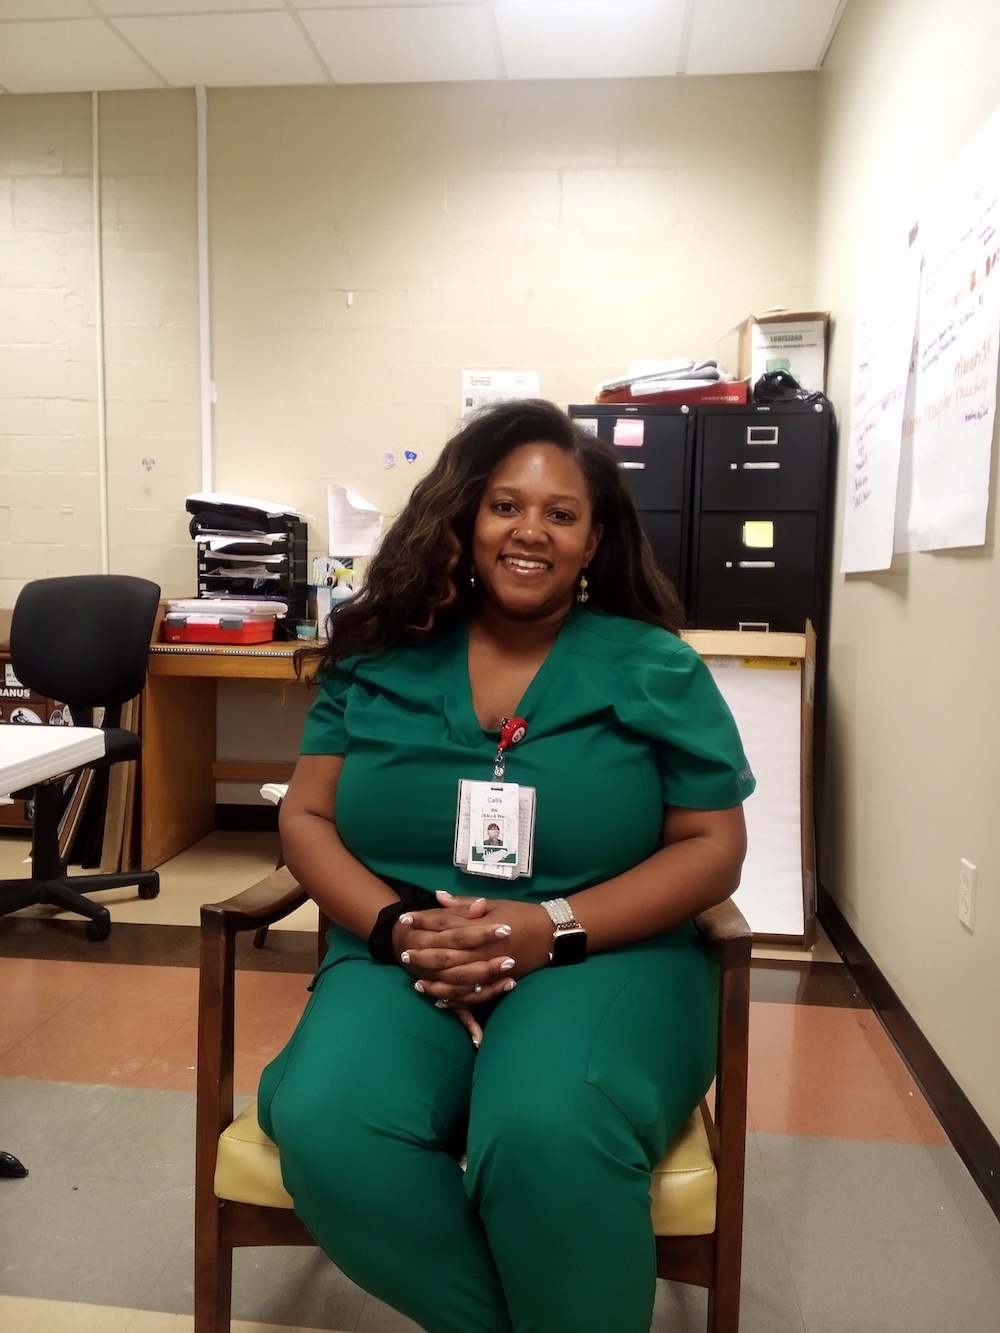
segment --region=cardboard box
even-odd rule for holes
[[[744,806],[748,829],[748,852],[735,900],[757,939],[811,946],[815,929],[816,867],[813,797],[813,746],[816,640],[812,626],[807,622],[805,634],[693,630],[682,635],[705,660],[734,715],[758,786]]]
[[[789,371],[805,390],[825,392],[826,358],[829,311],[772,310],[759,314],[752,314],[739,326],[738,373],[741,378],[749,376],[751,387],[766,371],[781,369]]]

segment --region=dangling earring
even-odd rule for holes
[[[579,603],[584,604],[589,600],[588,581],[583,570],[581,570],[576,600]]]
[[[470,567],[469,584],[470,590],[475,590],[476,586],[476,574],[474,566]]]

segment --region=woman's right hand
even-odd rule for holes
[[[462,1004],[473,1005],[488,1002],[514,988],[511,974],[517,963],[509,954],[507,941],[512,928],[502,921],[482,919],[487,909],[486,899],[464,900],[435,909],[407,912],[400,917],[393,930],[392,938],[402,966],[415,978],[415,988],[445,1007],[456,1009]]]

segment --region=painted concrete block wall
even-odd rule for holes
[[[458,422],[462,368],[538,369],[543,394],[561,402],[590,399],[596,381],[623,370],[634,356],[735,356],[735,338],[723,336],[752,308],[812,300],[815,75],[715,79],[218,90],[207,97],[216,488],[281,498],[311,514],[311,547],[326,550],[325,482],[351,484],[391,515]],[[0,603],[10,604],[29,576],[100,568],[94,192],[89,96],[0,98]],[[147,574],[173,596],[193,591],[194,561],[183,511],[183,497],[201,486],[198,395],[196,125],[193,91],[102,94],[98,100],[110,568]],[[385,469],[383,454],[416,451],[418,463]]]
[[[1000,827],[997,820],[995,765],[996,668],[1000,647],[995,438],[992,492],[984,547],[896,556],[888,572],[833,578],[829,762],[822,879],[852,927],[995,1137],[1000,1137],[1000,1065],[993,1056],[1000,1003]],[[860,286],[888,248],[906,239],[922,198],[1000,102],[994,53],[1000,40],[1000,11],[992,0],[966,0],[949,8],[928,0],[867,0],[849,5],[828,56],[823,85],[817,221],[817,300],[836,314],[828,387],[845,430],[849,418],[852,314]],[[971,933],[958,921],[959,863],[964,856],[979,867],[975,932]],[[835,550],[839,558],[846,451],[842,449]]]
[[[323,520],[326,479],[340,479],[392,514],[458,422],[462,368],[538,369],[543,394],[561,402],[592,398],[594,384],[640,356],[735,354],[735,340],[722,337],[754,304],[802,301],[811,296],[814,80],[794,77],[775,79],[396,87],[212,93],[210,100],[211,229],[217,390],[217,475],[223,488],[261,490],[271,479],[276,440],[283,440],[282,494]],[[383,453],[418,452],[418,464],[385,470]],[[770,143],[775,160],[764,174],[757,155]]]

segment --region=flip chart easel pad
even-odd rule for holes
[[[801,771],[802,756],[801,711],[802,664],[776,660],[773,664],[735,657],[707,657],[706,662],[737,723],[758,788],[744,805],[748,834],[748,851],[739,888],[734,898],[755,935],[802,937],[805,931],[802,852]]]

